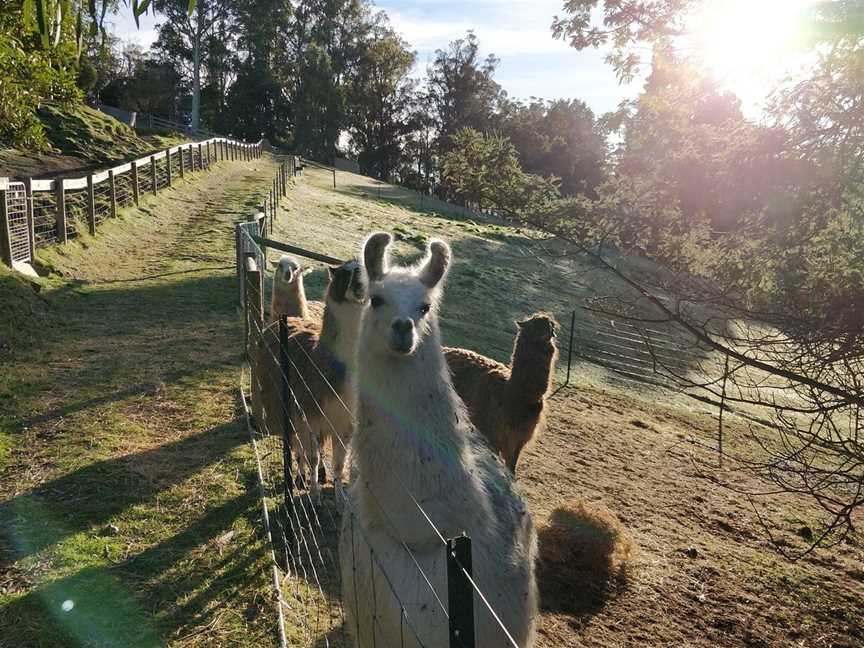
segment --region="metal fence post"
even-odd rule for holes
[[[110,217],[115,218],[117,215],[116,186],[116,180],[114,170],[110,169],[108,172],[109,192],[110,202]]]
[[[58,177],[55,181],[55,194],[56,212],[55,221],[57,233],[57,239],[59,243],[64,244],[68,242],[65,202],[65,194],[63,184],[63,178]]]
[[[571,320],[569,336],[568,358],[566,379],[564,385],[565,386],[569,385],[571,373],[573,349],[573,345],[575,325],[575,320],[576,312],[574,308],[571,315]]]
[[[448,600],[448,605],[450,648],[475,648],[474,610],[473,586],[465,574],[472,575],[471,546],[471,539],[465,534],[456,538],[448,539],[446,549]]]
[[[336,171],[334,167],[333,174],[333,187],[335,190],[336,186]]]
[[[283,437],[283,464],[284,496],[286,503],[293,495],[293,489],[294,485],[292,475],[291,457],[292,435],[293,430],[290,379],[290,363],[288,355],[288,325],[287,316],[282,316],[279,321],[279,329],[281,380],[281,400],[283,407],[282,429]]]
[[[31,261],[35,261],[36,257],[35,225],[34,221],[33,202],[32,179],[29,177],[24,179],[26,214],[27,220],[30,255]]]
[[[158,190],[157,187],[157,168],[155,156],[150,156],[151,181],[152,187],[152,191],[153,195],[156,195]]]
[[[13,263],[13,255],[11,243],[11,232],[9,224],[9,220],[7,198],[7,181],[5,178],[0,181],[0,255],[3,261],[7,266],[12,267]]]
[[[89,233],[95,237],[96,231],[95,202],[95,194],[93,178],[93,174],[91,173],[87,175],[87,184],[86,207]]]

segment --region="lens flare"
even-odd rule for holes
[[[692,33],[697,54],[721,84],[740,98],[746,109],[760,104],[776,83],[791,73],[803,63],[803,54],[799,46],[803,32],[802,25],[807,9],[814,4],[814,0],[711,0],[694,18]]]

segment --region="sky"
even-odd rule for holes
[[[639,89],[638,83],[627,86],[619,85],[611,68],[603,60],[604,53],[593,50],[578,52],[564,42],[553,39],[550,27],[555,13],[561,13],[562,0],[379,0],[375,6],[386,11],[394,27],[411,45],[417,54],[416,76],[422,76],[436,49],[444,49],[453,40],[464,37],[468,29],[473,29],[478,38],[483,56],[493,52],[501,60],[495,78],[511,97],[521,99],[536,97],[547,99],[578,98],[586,102],[598,115],[616,108],[621,100],[635,96]],[[155,25],[159,21],[151,15],[141,16],[141,29],[137,29],[128,9],[124,7],[113,19],[113,32],[125,40],[134,40],[146,48],[156,39]]]

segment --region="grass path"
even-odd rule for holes
[[[44,280],[40,301],[49,322],[33,344],[3,359],[0,390],[0,452],[0,646],[271,646],[276,640],[265,550],[260,536],[253,462],[235,400],[242,331],[235,310],[232,221],[251,210],[275,173],[275,163],[264,160],[227,164],[148,201],[101,229],[98,237],[46,252],[40,259],[63,277]]]

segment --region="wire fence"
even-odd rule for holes
[[[142,196],[162,191],[186,173],[210,168],[213,162],[223,160],[250,160],[261,156],[263,143],[247,143],[224,138],[214,138],[202,142],[180,145],[124,164],[76,178],[28,179],[21,183],[0,179],[0,250],[3,262],[10,266],[15,262],[31,261],[36,248],[69,241],[86,231],[95,236],[97,228],[123,208],[137,205]]]
[[[283,645],[322,646],[474,646],[475,603],[495,623],[501,646],[517,646],[500,617],[471,575],[471,538],[446,538],[405,483],[401,485],[420,523],[429,527],[430,536],[440,543],[435,568],[412,548],[390,512],[373,496],[370,504],[397,540],[399,556],[377,546],[373,534],[363,523],[363,516],[340,486],[354,419],[347,398],[333,369],[334,360],[303,335],[294,333],[287,318],[265,326],[263,299],[263,275],[269,246],[333,265],[341,263],[338,259],[267,239],[288,176],[298,173],[295,157],[282,165],[257,216],[236,226],[238,283],[245,328],[245,353],[248,361],[241,390],[250,423],[249,427],[258,467],[265,527],[272,544],[277,605]],[[406,601],[404,585],[396,580],[392,571],[395,561],[410,564],[416,589]],[[512,346],[513,331],[502,331],[501,352],[510,354],[502,339],[507,335]],[[327,475],[333,483],[332,489],[321,484]],[[340,549],[343,557],[350,555],[349,564],[340,564]],[[332,440],[329,452],[323,448],[326,439]],[[353,607],[346,610],[345,593]]]

